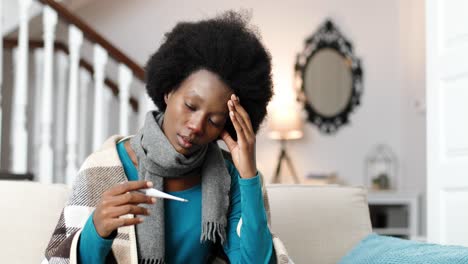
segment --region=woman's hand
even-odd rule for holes
[[[151,204],[155,203],[156,199],[137,192],[130,192],[142,189],[149,188],[153,186],[152,182],[144,181],[131,181],[123,183],[117,184],[112,187],[103,194],[101,199],[96,207],[93,217],[93,221],[97,232],[101,237],[106,238],[115,230],[120,227],[138,224],[143,222],[143,218],[119,218],[120,216],[128,214],[141,215],[149,215],[149,210],[137,205],[142,203]]]
[[[228,132],[224,130],[221,134],[221,138],[226,144],[232,156],[234,164],[242,178],[251,178],[257,175],[255,148],[256,139],[248,113],[245,110],[240,104],[238,97],[233,94],[232,93],[231,98],[228,102],[229,115],[235,129],[237,136],[237,142],[232,139]]]

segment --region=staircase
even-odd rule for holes
[[[134,132],[128,129],[137,127],[145,111],[141,106],[148,101],[144,91],[144,69],[61,4],[52,0],[36,0],[41,6],[40,19],[30,19],[29,11],[34,0],[19,0],[19,25],[17,33],[2,37],[0,51],[0,126],[1,146],[0,179],[25,179],[39,181],[45,183],[64,183],[72,185],[80,165],[90,153],[98,148],[109,135],[116,134],[127,135]],[[42,19],[42,39],[30,37],[29,27],[35,24]],[[66,40],[57,39],[57,30],[59,25],[66,30]],[[0,7],[5,0],[0,0]]]

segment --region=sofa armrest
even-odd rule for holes
[[[2,217],[0,219],[0,233],[1,263],[40,263],[44,256],[46,247],[59,218],[61,212],[68,198],[69,190],[67,186],[62,184],[42,184],[37,182],[19,181],[0,181],[0,208]]]
[[[292,259],[297,263],[308,263],[335,264],[350,250],[372,231],[367,200],[367,192],[365,188],[355,187],[292,185],[273,184],[267,186],[270,203],[272,232],[279,236],[284,243]]]

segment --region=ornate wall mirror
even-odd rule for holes
[[[340,32],[330,20],[326,20],[316,32],[305,41],[305,47],[303,51],[297,55],[297,59],[295,67],[295,75],[298,92],[298,99],[303,103],[308,115],[308,120],[319,127],[321,132],[328,134],[332,134],[336,132],[338,128],[349,122],[349,115],[360,102],[360,98],[363,90],[362,81],[362,72],[360,60],[353,54],[352,45]]]

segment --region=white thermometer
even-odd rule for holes
[[[140,189],[139,192],[141,192],[149,196],[157,198],[169,199],[178,201],[183,202],[188,202],[188,200],[178,197],[168,194],[153,188],[149,188],[145,189]]]

